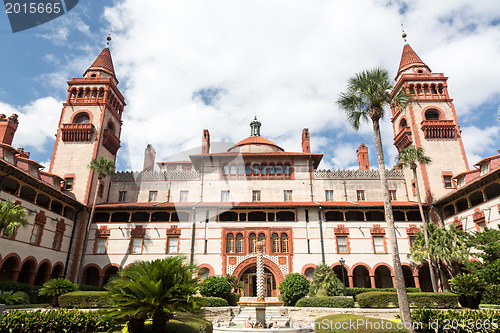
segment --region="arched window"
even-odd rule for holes
[[[401,130],[405,127],[407,127],[407,122],[405,118],[402,118],[400,122],[400,130]]]
[[[266,238],[264,233],[260,233],[258,236],[258,241],[263,243],[264,244],[263,249],[264,254],[266,251]]]
[[[439,120],[439,111],[435,109],[430,109],[425,112],[425,120]]]
[[[112,132],[114,133],[112,134],[116,134],[115,131],[115,124],[114,126],[113,122],[110,121],[107,126],[108,129]]]
[[[245,168],[246,176],[249,177],[252,175],[252,166],[249,164],[247,164]]]
[[[234,235],[231,233],[229,233],[226,238],[226,252],[229,253],[234,253]]]
[[[267,175],[268,173],[268,169],[267,164],[262,164],[261,167],[261,174],[263,175]]]
[[[223,164],[222,170],[222,174],[223,176],[227,176],[229,173],[229,167],[226,163],[224,166]]]
[[[276,174],[278,175],[282,175],[283,173],[283,166],[280,164],[279,163],[276,167]]]
[[[284,174],[288,176],[291,175],[291,169],[290,164],[285,164],[284,169]]]
[[[249,253],[255,253],[256,251],[256,235],[255,233],[251,233],[249,236]]]
[[[277,233],[273,233],[271,237],[272,247],[272,252],[275,253],[279,253],[280,251],[280,240]]]
[[[242,233],[238,233],[236,236],[236,242],[235,247],[236,253],[242,253],[243,251],[243,237]]]
[[[260,172],[260,166],[258,164],[254,164],[253,167],[253,175],[257,177],[259,176]]]
[[[86,113],[80,113],[75,117],[73,122],[76,123],[88,123],[90,122],[90,118],[88,114]]]
[[[280,237],[281,248],[281,252],[284,253],[288,253],[288,235],[286,233],[282,233]]]
[[[238,178],[243,178],[243,177],[245,173],[245,168],[244,166],[240,164],[239,166],[238,164]]]
[[[270,164],[268,170],[270,176],[274,176],[275,174],[275,166],[274,164]]]
[[[231,177],[236,177],[237,172],[237,168],[236,165],[231,165],[230,169],[230,173]]]

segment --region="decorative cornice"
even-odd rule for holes
[[[412,236],[416,236],[414,235],[418,232],[420,232],[420,228],[413,224],[410,224],[408,228],[406,228],[407,235]]]
[[[373,235],[385,235],[385,228],[383,228],[379,225],[381,224],[376,224],[372,226],[374,227],[372,228],[370,228],[370,233]]]
[[[177,236],[181,234],[181,230],[176,226],[178,225],[172,225],[166,232],[168,236],[172,236],[177,235]]]
[[[314,177],[318,179],[379,179],[380,177],[379,170],[375,169],[371,169],[367,170],[315,170]],[[403,178],[404,174],[402,170],[394,169],[386,169],[386,176],[389,180],[390,178],[395,179]]]
[[[46,224],[47,216],[46,216],[44,211],[39,211],[35,216],[35,223],[38,224],[42,225],[42,226]]]
[[[338,225],[338,226],[334,228],[334,234],[337,235],[348,235],[349,233],[349,229],[344,226],[346,225]]]
[[[100,228],[96,230],[96,237],[109,237],[110,235],[110,229],[107,228],[107,226],[101,226]]]
[[[151,171],[133,172],[129,171],[121,172],[117,172],[112,175],[112,181],[130,181],[153,180],[187,180],[198,179],[199,177],[198,173],[194,170],[189,171],[167,171],[165,172]]]
[[[134,237],[144,237],[146,232],[146,228],[145,230],[142,225],[138,225],[133,229],[131,231],[131,236]]]
[[[479,209],[481,208],[476,208],[474,211],[473,215],[473,219],[474,223],[478,224],[479,223],[485,222],[485,215],[484,210]]]

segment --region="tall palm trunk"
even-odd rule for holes
[[[415,182],[415,187],[417,196],[417,200],[421,217],[423,224],[423,228],[425,243],[426,248],[428,253],[427,258],[429,264],[429,268],[433,292],[437,292],[438,291],[436,278],[435,273],[434,264],[431,258],[429,251],[429,243],[427,227],[427,221],[424,214],[421,199],[418,180],[417,175],[416,165],[411,167],[413,174]]]
[[[98,176],[97,185],[95,189],[94,199],[93,199],[91,212],[85,229],[84,241],[80,258],[80,262],[78,271],[77,280],[81,283],[82,283],[83,273],[83,267],[85,254],[90,231],[91,223],[94,215],[96,203],[97,198],[99,189],[99,181],[102,179]]]
[[[388,185],[385,172],[385,166],[379,121],[377,118],[372,118],[373,128],[375,140],[380,177],[383,195],[384,197],[384,209],[388,232],[392,255],[397,294],[398,296],[399,310],[400,308],[402,322],[408,327],[408,332],[413,332],[411,314],[403,274],[397,241],[393,213],[389,193]]]

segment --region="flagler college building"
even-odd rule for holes
[[[71,78],[57,129],[53,153],[48,173],[22,149],[10,146],[18,124],[17,116],[0,115],[0,199],[14,201],[27,209],[29,226],[20,228],[15,235],[0,237],[0,279],[40,285],[52,277],[64,277],[86,284],[101,286],[120,269],[135,261],[156,259],[181,254],[200,267],[200,276],[233,274],[245,282],[244,295],[255,295],[256,241],[264,241],[264,258],[267,295],[275,295],[279,284],[289,272],[299,272],[310,278],[317,264],[326,263],[341,277],[344,269],[345,285],[353,287],[393,287],[394,275],[384,219],[383,200],[378,170],[369,168],[367,147],[362,142],[357,150],[359,168],[355,170],[318,170],[323,154],[313,152],[308,128],[302,130],[302,152],[288,152],[261,134],[261,123],[255,118],[250,124],[250,137],[242,132],[242,140],[226,151],[211,151],[209,130],[202,130],[200,151],[181,161],[155,161],[155,151],[151,145],[146,146],[143,171],[119,172],[102,180],[86,166],[97,156],[115,160],[120,147],[121,119],[126,103],[119,89],[109,48],[105,47],[83,76]],[[413,95],[413,100],[406,110],[392,109],[394,144],[399,151],[412,144],[424,148],[433,163],[418,166],[419,183],[426,210],[432,221],[471,231],[480,231],[500,222],[500,154],[485,158],[469,170],[457,117],[444,74],[432,72],[407,43],[403,49],[393,94],[404,88]],[[416,201],[415,180],[409,170],[390,169],[387,174],[406,285],[431,290],[428,265],[411,261],[407,256],[413,240],[422,224]],[[87,235],[88,213],[97,190],[96,212]],[[346,259],[343,267],[339,262],[340,257]]]

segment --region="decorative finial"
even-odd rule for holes
[[[403,38],[405,43],[407,43],[406,36],[407,38],[407,35],[405,31],[404,32],[404,28],[403,23],[401,23],[402,33],[402,38]]]
[[[261,123],[258,121],[256,116],[255,116],[253,121],[250,123],[251,131],[251,136],[260,136],[260,131]]]
[[[109,44],[112,38],[111,37],[112,27],[110,27],[108,35],[106,39],[107,40],[106,47],[107,48],[109,48]]]

